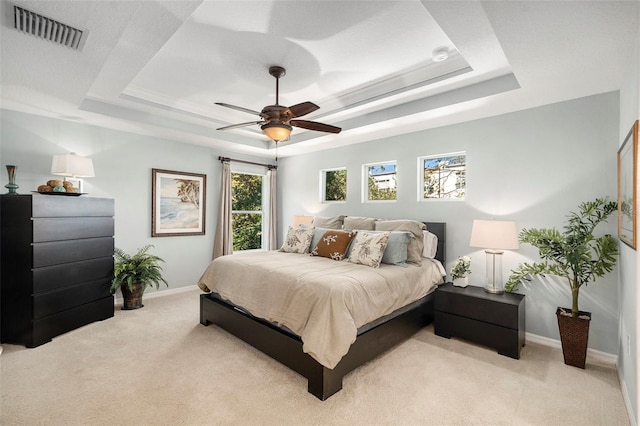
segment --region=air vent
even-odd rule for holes
[[[75,28],[39,14],[14,5],[14,28],[20,31],[34,36],[38,38],[50,41],[57,44],[77,50],[81,49],[84,44],[86,36],[86,31]]]

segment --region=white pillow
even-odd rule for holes
[[[314,228],[304,227],[296,227],[296,228],[289,226],[286,238],[282,246],[278,251],[290,253],[298,253],[302,254],[308,252],[314,232]]]
[[[390,232],[376,232],[358,231],[352,243],[351,251],[348,260],[349,262],[378,268],[380,264],[390,237]]]
[[[423,253],[423,257],[433,259],[437,253],[438,243],[438,237],[434,234],[430,232],[425,230],[423,233],[423,240],[424,244]]]

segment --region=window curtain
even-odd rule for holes
[[[231,168],[229,162],[223,162],[220,197],[220,206],[214,243],[213,259],[225,255],[233,254],[232,208],[232,197],[231,174]]]
[[[276,188],[277,169],[272,168],[267,171],[269,197],[268,216],[268,237],[267,250],[273,250],[277,249],[277,217]]]

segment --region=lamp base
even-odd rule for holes
[[[493,287],[493,286],[488,285],[484,287],[484,290],[489,293],[496,294],[503,294],[504,292],[504,290],[502,289]]]

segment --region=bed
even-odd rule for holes
[[[269,293],[251,295],[244,299],[235,299],[226,292],[232,287],[238,286],[243,282],[226,284],[232,280],[226,276],[219,262],[207,268],[199,285],[208,292],[213,278],[217,279],[218,284],[211,287],[215,290],[200,295],[200,321],[204,326],[215,324],[270,356],[308,379],[308,391],[322,401],[342,389],[342,379],[349,372],[410,337],[433,320],[434,287],[406,305],[404,300],[393,301],[393,305],[384,307],[384,315],[374,318],[368,313],[347,320],[333,313],[325,315],[326,308],[319,309],[319,333],[314,336],[298,326],[295,321],[286,322],[287,317],[296,317],[296,312],[270,316],[260,311],[260,305],[252,304],[255,300],[268,299]],[[271,277],[275,282],[285,275],[278,275],[288,266],[281,263],[286,254],[273,252],[264,252],[256,259],[242,255],[226,256],[225,262],[240,263],[234,267],[244,270],[260,268],[261,257],[265,258],[274,270],[262,272],[265,284]],[[333,266],[347,268],[346,263],[293,254],[291,258],[304,264],[305,274],[290,279],[294,282],[302,279],[310,281],[310,287],[315,287],[313,281],[318,274],[311,269],[325,269]],[[424,268],[432,262],[426,258],[422,267],[410,265],[405,268],[388,265],[375,269],[360,265],[357,274],[341,270],[335,273],[348,276],[375,272],[378,276],[390,273],[392,269],[412,279],[420,268]],[[439,238],[435,258],[444,265],[445,259],[446,227],[444,223],[424,222],[428,230]],[[259,291],[263,284],[251,282],[255,291]],[[299,300],[287,306],[300,306]],[[318,266],[307,263],[318,262]],[[332,342],[324,345],[325,340]],[[371,278],[372,283],[378,278]],[[399,300],[405,295],[398,295]],[[354,297],[347,295],[348,300]]]

